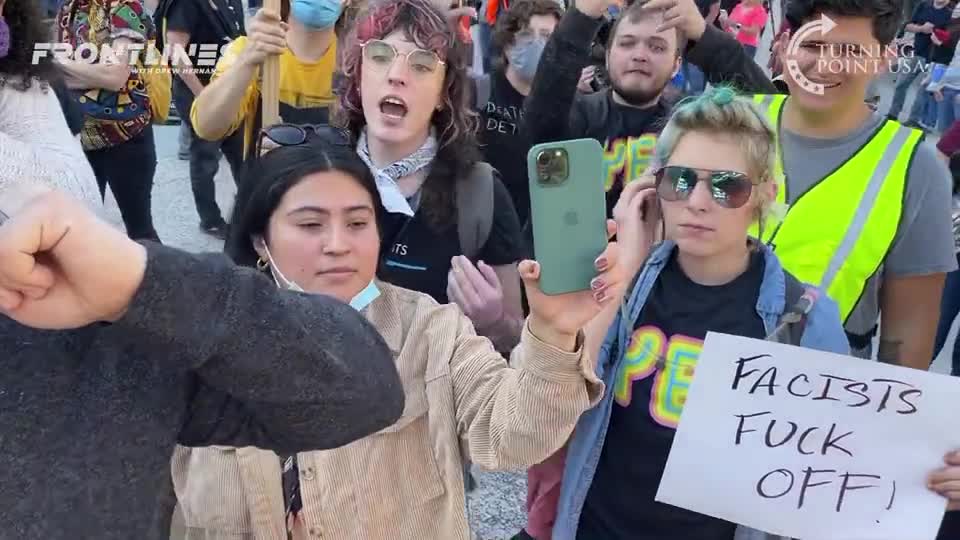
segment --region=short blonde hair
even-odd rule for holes
[[[678,103],[657,141],[655,152],[657,163],[666,164],[683,135],[692,131],[729,135],[736,138],[746,156],[751,178],[760,185],[775,181],[774,173],[777,156],[776,133],[770,123],[750,99],[739,96],[731,87],[721,86],[709,89],[699,96],[687,98]],[[766,191],[761,190],[760,219],[761,223],[770,215],[780,213],[774,201],[766,196]]]

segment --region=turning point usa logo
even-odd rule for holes
[[[897,44],[869,46],[846,43],[825,43],[819,40],[838,25],[826,15],[821,14],[820,18],[801,26],[791,38],[786,48],[786,58],[784,63],[790,76],[807,92],[823,96],[826,89],[823,83],[811,80],[805,75],[798,57],[802,55],[817,55],[816,62],[810,65],[815,67],[817,73],[865,73],[876,74],[888,68],[895,73],[908,71],[910,65],[921,73],[929,70],[929,66],[914,63],[901,66],[899,60],[914,57],[912,45],[901,46]],[[801,53],[801,49],[808,49],[815,48],[820,50],[810,53]]]
[[[220,44],[215,43],[182,45],[176,44],[166,46],[162,52],[152,45],[133,43],[126,45],[122,51],[107,45],[100,47],[90,43],[85,43],[75,48],[69,43],[36,43],[31,62],[35,65],[42,59],[49,57],[59,60],[70,60],[91,64],[101,61],[105,63],[123,63],[124,59],[130,67],[141,66],[160,67],[177,70],[168,66],[188,66],[213,68],[220,57],[224,55],[230,42]]]

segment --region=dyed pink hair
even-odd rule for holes
[[[367,12],[359,18],[345,41],[341,67],[343,76],[339,87],[341,120],[354,135],[358,135],[365,123],[360,91],[361,79],[362,45],[369,40],[381,39],[398,30],[420,48],[433,51],[445,62],[446,74],[441,100],[441,110],[435,113],[432,122],[437,129],[440,148],[452,145],[459,148],[468,145],[476,146],[477,116],[470,105],[471,86],[466,69],[466,47],[457,38],[453,28],[440,11],[428,0],[380,0],[372,3]]]

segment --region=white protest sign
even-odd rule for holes
[[[927,475],[943,465],[943,456],[960,445],[960,379],[932,373],[753,339],[710,333],[705,341],[657,495],[655,500],[775,534],[805,540],[934,540],[946,506],[946,500],[926,488]]]

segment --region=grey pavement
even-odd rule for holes
[[[222,242],[201,232],[199,228],[199,220],[191,191],[188,162],[179,160],[177,156],[179,126],[154,126],[157,157],[157,168],[154,182],[152,207],[155,226],[162,241],[166,244],[192,252],[222,251]],[[217,187],[218,201],[226,219],[229,216],[236,190],[226,160],[221,160],[220,170],[216,179]],[[114,201],[108,193],[107,207],[108,217],[119,226],[123,225]]]

